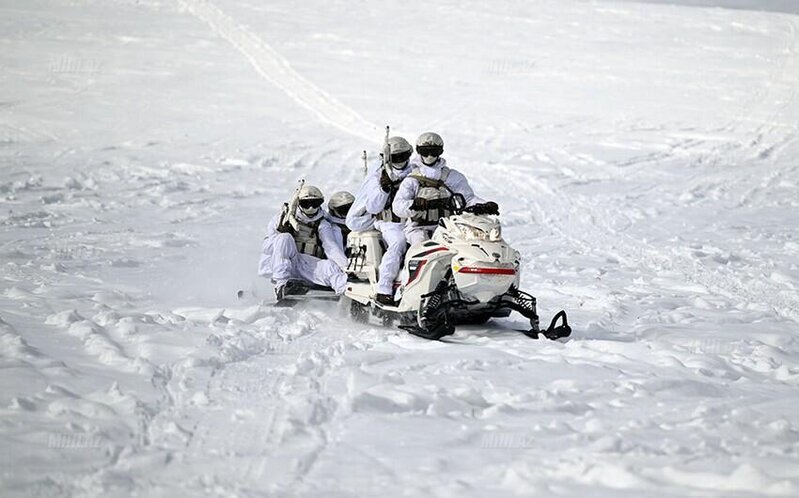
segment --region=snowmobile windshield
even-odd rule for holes
[[[466,224],[460,223],[456,223],[456,225],[460,230],[465,240],[485,240],[488,238],[488,234],[483,230]]]
[[[456,223],[456,225],[460,230],[465,240],[478,240],[497,241],[501,240],[501,229],[497,226],[488,231],[469,225],[461,223]]]

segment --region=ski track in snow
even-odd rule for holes
[[[233,45],[265,79],[279,88],[300,105],[315,114],[319,120],[347,133],[374,143],[380,135],[380,127],[368,122],[352,109],[341,103],[294,70],[287,61],[268,44],[249,29],[233,19],[207,0],[179,0],[181,5],[193,15],[206,24],[219,36]]]

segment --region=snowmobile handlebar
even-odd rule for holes
[[[448,208],[452,213],[457,215],[465,212],[469,212],[470,208],[466,204],[465,198],[463,194],[457,193],[453,193],[449,198],[449,203]]]
[[[497,204],[493,202],[489,202],[467,206],[463,194],[457,193],[452,193],[447,206],[451,213],[457,215],[464,213],[472,213],[478,215],[484,215],[488,214],[493,215],[498,215],[499,213]]]

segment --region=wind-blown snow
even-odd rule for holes
[[[799,101],[799,19],[790,1],[761,4],[772,12],[713,8],[725,2],[681,0],[649,3],[562,0],[359,4],[316,1],[271,3],[228,0],[74,1],[7,1],[0,5],[0,193],[0,489],[3,495],[438,496],[796,496],[799,492],[799,195]],[[254,277],[263,228],[303,175],[328,193],[356,189],[362,177],[361,150],[375,157],[385,123],[410,139],[427,130],[443,134],[448,162],[468,175],[479,196],[499,202],[506,237],[524,256],[522,287],[537,296],[543,320],[564,307],[576,330],[567,342],[532,341],[513,330],[524,326],[519,317],[461,330],[443,342],[427,342],[397,330],[351,323],[343,306],[330,303],[287,309],[274,308],[249,295],[270,296],[269,284]],[[759,2],[734,1],[728,6],[756,8]]]

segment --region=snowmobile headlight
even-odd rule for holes
[[[493,242],[499,241],[502,239],[501,228],[498,226],[493,228],[489,231],[488,238],[489,240]]]
[[[466,240],[485,240],[488,238],[488,234],[483,230],[475,227],[460,223],[455,224],[461,231],[463,235]]]

